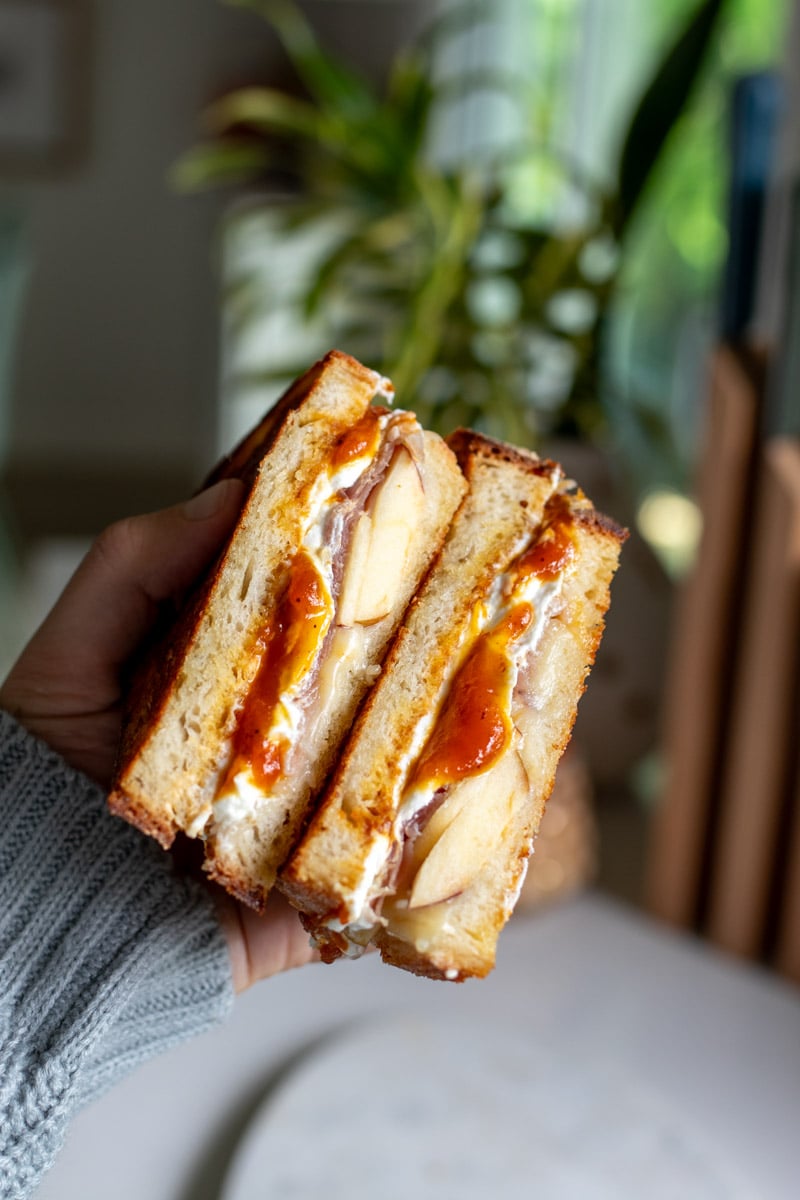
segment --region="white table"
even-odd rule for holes
[[[230,1023],[142,1068],[75,1120],[62,1156],[38,1193],[40,1200],[208,1200],[219,1195],[233,1151],[276,1071],[321,1036],[365,1016],[408,1013],[457,1031],[463,1022],[531,1034],[555,1060],[586,1063],[589,1074],[600,1059],[614,1063],[624,1077],[637,1080],[699,1134],[702,1144],[728,1154],[746,1195],[770,1200],[793,1200],[800,1195],[800,993],[756,969],[740,966],[595,894],[543,913],[515,917],[501,939],[499,962],[490,979],[460,986],[428,983],[384,966],[375,958],[305,969],[262,984],[241,999]],[[309,1153],[313,1155],[313,1130],[309,1130]]]

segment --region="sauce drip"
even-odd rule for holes
[[[533,575],[544,581],[551,581],[557,578],[569,564],[574,554],[574,545],[572,535],[572,515],[565,497],[555,496],[548,502],[545,512],[545,526],[538,538],[534,542],[518,559],[514,569],[522,577]]]
[[[370,406],[357,422],[338,439],[331,452],[331,463],[334,468],[341,468],[353,461],[368,454],[374,455],[377,450],[380,439],[380,416],[384,410]]]
[[[233,757],[218,795],[233,791],[233,779],[239,772],[248,768],[256,785],[266,791],[282,773],[288,742],[283,734],[270,733],[276,719],[281,696],[295,686],[313,665],[317,651],[331,622],[332,606],[327,589],[311,557],[301,549],[291,562],[287,587],[272,620],[259,636],[261,659],[257,673],[245,700],[233,738]]]
[[[510,696],[513,683],[512,665],[507,654],[508,645],[523,634],[533,620],[533,608],[528,604],[522,603],[515,606],[498,626],[478,638],[453,680],[442,712],[415,769],[412,786],[431,785],[443,787],[487,769],[497,761],[507,748],[511,737]]]

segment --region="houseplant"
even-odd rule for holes
[[[204,116],[210,138],[185,156],[175,171],[180,186],[247,185],[248,208],[269,206],[271,237],[283,239],[325,228],[319,254],[296,301],[298,325],[323,321],[329,343],[339,345],[390,375],[403,399],[429,424],[444,431],[462,422],[535,446],[553,434],[597,439],[607,427],[599,376],[604,322],[617,282],[625,242],[654,167],[697,79],[726,0],[702,0],[659,65],[631,117],[610,187],[587,178],[557,150],[527,140],[498,152],[489,146],[465,162],[444,162],[431,152],[432,132],[443,109],[469,94],[500,93],[524,105],[525,81],[500,70],[464,70],[442,78],[436,69],[441,50],[466,27],[493,20],[492,4],[470,2],[446,11],[396,57],[382,93],[322,47],[304,15],[288,0],[227,0],[261,14],[277,33],[300,80],[300,93],[263,86],[242,87],[217,101]],[[526,218],[512,200],[519,169],[535,157],[547,159],[570,195],[571,219],[546,228]],[[255,294],[246,268],[234,281],[228,297],[230,311],[247,317],[271,300]],[[307,365],[308,352],[294,361],[265,361],[254,371],[259,383],[289,377]],[[654,416],[629,412],[629,420],[647,419],[649,438],[662,436]],[[242,220],[242,208],[233,208],[232,221]]]

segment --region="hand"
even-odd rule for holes
[[[0,705],[68,762],[106,788],[110,783],[120,733],[123,672],[153,624],[160,606],[179,597],[213,558],[236,519],[241,502],[241,483],[231,480],[221,482],[182,505],[148,515],[129,518],[109,527],[95,542],[48,617],[23,652],[0,690]],[[260,917],[213,889],[230,951],[235,988],[239,992],[264,977],[315,958],[295,911],[279,897],[271,898],[266,916]]]

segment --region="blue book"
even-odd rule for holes
[[[782,107],[782,81],[776,73],[762,72],[742,77],[735,85],[732,98],[731,142],[731,172],[728,215],[729,249],[722,287],[720,320],[722,338],[735,345],[745,339],[754,312],[765,205],[770,182],[777,131]]]

